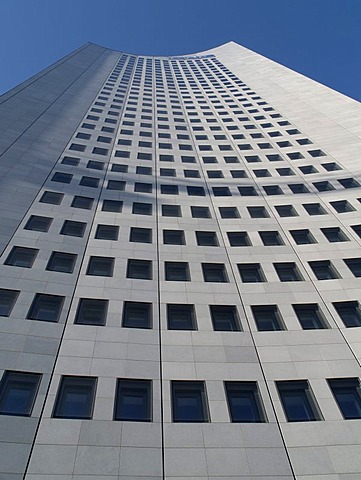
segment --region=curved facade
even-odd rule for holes
[[[0,396],[0,480],[121,480],[150,479],[355,480],[361,477],[360,418],[361,266],[360,111],[359,103],[232,42],[206,52],[180,57],[151,57],[126,54],[88,43],[1,97],[0,284],[1,373]]]

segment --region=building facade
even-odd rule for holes
[[[361,476],[361,404],[360,387],[361,323],[361,172],[361,109],[357,102],[232,42],[206,52],[180,57],[149,57],[122,53],[92,44],[84,46],[0,97],[1,130],[0,147],[0,333],[0,480],[110,480],[161,479],[234,480],[358,480]]]

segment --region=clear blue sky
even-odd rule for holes
[[[202,51],[232,40],[356,99],[361,100],[361,0],[1,0],[0,7],[1,28],[0,33],[0,93],[6,91],[88,41],[126,52],[153,55],[176,55]]]

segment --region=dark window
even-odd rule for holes
[[[187,262],[165,262],[165,279],[168,281],[190,281],[190,276],[189,267]]]
[[[99,224],[97,227],[95,235],[95,239],[111,240],[115,241],[118,240],[119,228],[118,226],[103,224]]]
[[[202,231],[195,231],[196,235],[197,243],[200,246],[219,246],[219,245],[217,237],[216,232]]]
[[[128,165],[122,164],[112,164],[111,171],[116,172],[123,173],[127,173],[128,171]]]
[[[339,277],[338,273],[329,260],[326,260],[322,261],[314,261],[308,262],[315,275],[318,280],[326,280],[339,278]]]
[[[144,215],[152,215],[152,204],[148,203],[139,202],[135,202],[133,203],[132,212],[133,214]]]
[[[347,266],[355,277],[361,277],[361,258],[353,258],[351,259],[345,259],[344,261]]]
[[[303,279],[295,263],[291,262],[286,262],[282,263],[275,263],[273,264],[279,278],[282,282],[298,281],[302,281]]]
[[[304,330],[319,329],[324,329],[328,327],[323,316],[317,304],[296,304],[292,305],[294,310],[301,325]]]
[[[252,283],[265,282],[266,280],[260,264],[256,263],[245,263],[243,264],[237,264],[238,268],[241,278],[242,282],[247,283]]]
[[[31,268],[34,262],[39,250],[31,248],[22,247],[14,246],[5,261],[5,265],[10,265],[14,266],[27,268]]]
[[[245,171],[243,170],[230,170],[230,175],[231,173],[232,178],[246,178],[248,177]]]
[[[278,205],[280,206],[275,206],[275,208],[280,217],[287,217],[298,216],[298,214],[297,212],[292,205]]]
[[[172,177],[176,177],[176,171],[175,169],[167,168],[160,168],[160,176]],[[186,172],[185,170],[184,172]],[[186,177],[186,174],[185,175]]]
[[[152,279],[152,261],[148,260],[129,259],[127,269],[127,278],[137,279],[150,280]]]
[[[143,243],[152,243],[152,229],[147,228],[135,227],[131,227],[130,232],[130,236],[129,240],[130,242]]]
[[[53,176],[52,177],[51,181],[60,183],[64,183],[69,184],[71,181],[73,176],[74,175],[61,172],[55,172]]]
[[[259,178],[262,177],[267,177],[271,176],[270,172],[266,169],[255,169],[257,170],[253,170],[254,175]]]
[[[135,182],[134,186],[134,190],[135,192],[144,193],[152,193],[152,185],[151,183]]]
[[[75,151],[84,152],[86,148],[86,145],[80,144],[72,143],[69,148],[69,150]]]
[[[361,225],[351,225],[351,227],[357,235],[361,238]]]
[[[205,386],[205,383],[201,381],[171,381],[172,391],[172,412],[173,422],[209,422],[209,417]]]
[[[290,176],[295,175],[294,171],[290,168],[286,168],[288,167],[284,168],[277,168],[276,170],[280,176]]]
[[[234,247],[243,246],[250,246],[251,244],[250,240],[248,236],[247,232],[227,232],[227,234],[229,241],[230,245]]]
[[[164,244],[181,245],[185,245],[185,240],[184,231],[182,230],[163,230],[163,240]]]
[[[310,174],[317,173],[318,171],[314,166],[310,165],[305,165],[307,166],[303,166],[299,167],[299,170],[304,174]]]
[[[96,147],[94,147],[92,151],[93,154],[102,155],[107,155],[109,150],[107,149]],[[105,138],[104,136],[103,138]]]
[[[317,242],[316,241],[308,229],[300,229],[298,230],[291,230],[290,233],[292,236],[297,245],[309,244],[313,244]]]
[[[114,261],[115,260],[113,257],[91,256],[88,265],[86,273],[87,275],[98,276],[113,277]]]
[[[152,167],[137,166],[136,168],[136,172],[137,174],[146,175],[152,175]]]
[[[327,213],[323,207],[318,203],[311,203],[309,204],[303,204],[304,209],[306,210],[309,215],[323,215]]]
[[[356,301],[348,301],[344,302],[337,302],[333,303],[333,305],[341,319],[347,328],[361,327],[361,311],[359,303]]]
[[[74,269],[75,263],[78,255],[68,253],[60,252],[52,252],[46,268],[46,270],[59,272],[66,273],[72,273]]]
[[[86,140],[90,140],[91,136],[92,135],[83,132],[79,132],[78,134],[77,132],[76,138],[84,139]]]
[[[245,186],[243,187],[239,186],[238,189],[241,196],[257,196],[258,194],[255,188],[251,186]]]
[[[53,218],[40,216],[32,215],[27,222],[24,228],[24,229],[42,232],[46,232],[48,231],[53,220]]]
[[[107,189],[110,190],[124,191],[125,190],[126,182],[124,181],[112,180],[108,180]]]
[[[182,217],[181,208],[179,205],[162,205],[162,216],[171,217]]]
[[[122,211],[123,203],[122,201],[110,200],[103,200],[102,211],[112,212],[116,213],[120,213]]]
[[[208,178],[224,178],[223,172],[220,170],[210,170],[206,172],[208,173],[207,174]]]
[[[61,164],[72,166],[78,166],[80,162],[80,158],[71,157],[69,156],[65,156],[61,162]]]
[[[355,179],[351,178],[347,178],[345,179],[339,179],[338,182],[345,188],[355,188],[360,187],[360,185]]]
[[[42,196],[40,200],[41,203],[45,203],[49,204],[58,205],[62,202],[64,195],[63,193],[54,192],[50,191],[45,191]]]
[[[205,192],[203,187],[189,186],[187,186],[187,192],[189,196],[205,196]]]
[[[52,417],[58,418],[83,419],[90,419],[92,418],[97,380],[95,377],[63,376],[61,380]]]
[[[225,387],[230,417],[232,422],[245,423],[256,423],[265,422],[266,420],[261,398],[258,389],[257,382],[241,382],[229,381],[225,383]]]
[[[252,207],[247,207],[247,209],[251,218],[269,218],[269,214],[265,207],[261,206],[250,206]]]
[[[327,163],[321,164],[324,169],[328,171],[332,171],[341,170],[341,167],[337,164],[334,162],[331,162]]]
[[[313,184],[316,189],[320,192],[330,191],[335,189],[331,183],[327,181],[320,181],[318,182],[314,182]]]
[[[99,178],[86,176],[83,176],[80,181],[79,184],[79,185],[93,188],[97,188],[99,184]]]
[[[78,196],[74,196],[73,201],[72,199],[71,207],[90,210],[92,207],[94,200],[94,199],[90,197]]]
[[[210,310],[213,327],[214,331],[241,331],[237,310],[235,306],[225,305],[210,305]]]
[[[237,207],[219,207],[219,211],[221,216],[221,218],[226,219],[239,218],[240,216]]]
[[[89,160],[87,164],[87,168],[97,170],[103,170],[104,168],[104,163],[102,162],[91,160]]]
[[[361,395],[360,382],[358,378],[340,378],[338,379],[327,379],[328,383],[344,419],[361,419]]]
[[[264,189],[266,194],[269,195],[279,195],[283,194],[283,192],[281,188],[277,185],[271,185],[269,186],[263,186],[263,190]]]
[[[309,193],[309,191],[307,187],[303,184],[289,184],[288,186],[290,189],[294,194],[298,194]]]
[[[284,243],[278,231],[260,231],[259,234],[262,241],[265,246],[274,246],[283,245]]]
[[[211,218],[211,216],[209,208],[204,206],[191,206],[191,213],[193,218]]]
[[[80,298],[74,323],[84,325],[90,325],[101,326],[105,325],[106,321],[108,306],[108,300],[88,298]]]
[[[41,321],[58,322],[65,297],[56,295],[41,294],[39,293],[35,295],[27,316],[27,319],[37,320]]]
[[[125,301],[123,309],[123,317],[122,326],[130,328],[139,328],[148,329],[152,328],[152,303]]]
[[[23,416],[30,416],[32,412],[33,407],[42,375],[41,374],[15,371],[5,371],[0,384],[0,415]]]
[[[321,230],[324,235],[328,241],[332,243],[335,242],[341,242],[348,241],[349,239],[339,227],[330,227],[328,228],[321,228]]]
[[[276,382],[279,394],[286,418],[290,422],[300,422],[322,420],[322,417],[317,405],[310,387],[307,380],[297,380],[292,381],[280,381]]]
[[[340,201],[336,201],[330,202],[330,205],[339,213],[346,213],[348,212],[355,211],[355,208],[346,200],[338,200]]]
[[[114,413],[114,420],[129,421],[150,422],[152,419],[151,395],[152,391],[151,384],[151,380],[119,379],[117,379],[116,394]]]
[[[180,304],[167,304],[167,321],[169,330],[197,330],[196,319],[194,305]]]
[[[232,195],[230,190],[229,187],[213,187],[212,189],[214,196],[230,196]]]
[[[16,290],[2,289],[0,289],[0,316],[7,317],[9,316],[13,308],[18,296],[20,292]]]
[[[253,306],[251,307],[256,324],[259,331],[277,331],[285,329],[282,320],[281,316],[276,305],[261,305],[257,306]]]
[[[226,270],[225,265],[220,263],[202,263],[202,268],[204,280],[206,282],[228,283],[229,282]]]
[[[178,186],[176,185],[162,185],[160,186],[161,194],[178,195],[179,193]]]

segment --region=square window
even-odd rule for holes
[[[230,170],[230,175],[231,173],[232,178],[246,178],[248,177],[245,171],[243,170]]]
[[[256,169],[252,171],[257,178],[264,177],[270,177],[271,175],[269,171],[270,170],[264,169]]]
[[[111,171],[116,172],[123,173],[127,173],[128,171],[128,165],[122,164],[112,164],[111,169]]]
[[[309,193],[309,189],[303,184],[289,184],[288,186],[293,193],[296,194],[300,194]]]
[[[79,185],[93,188],[97,188],[99,184],[99,178],[86,176],[83,176],[80,181],[79,184]]]
[[[72,199],[71,207],[75,208],[86,209],[90,210],[92,208],[94,200],[94,198],[81,196],[74,196],[73,201]]]
[[[327,163],[321,164],[323,168],[327,171],[332,171],[341,170],[341,167],[337,164],[334,162],[331,162]]]
[[[102,155],[104,156],[108,154],[109,150],[104,148],[96,147],[94,147],[92,151],[92,153],[98,155]],[[103,138],[107,138],[105,137],[100,137]]]
[[[247,207],[247,209],[249,213],[251,218],[269,218],[269,214],[265,207],[261,206],[249,206],[251,207]]]
[[[63,193],[54,192],[50,191],[45,191],[42,196],[40,200],[41,203],[45,203],[49,204],[58,205],[63,201],[64,195]]]
[[[316,243],[316,241],[313,236],[308,229],[301,229],[297,230],[290,230],[290,234],[291,234],[296,244],[301,245],[308,244],[312,244]]]
[[[235,156],[225,156],[224,159],[226,164],[229,164],[240,163],[238,158]]]
[[[316,157],[325,156],[325,154],[322,150],[316,149],[318,150],[312,150],[308,151],[308,152],[311,156],[315,158]]]
[[[285,330],[281,316],[276,305],[259,305],[251,307],[255,322],[257,326],[258,331],[276,331]]]
[[[221,196],[230,196],[232,195],[230,190],[229,187],[212,187],[212,189],[214,196],[218,197]]]
[[[126,183],[125,181],[113,180],[108,180],[107,189],[110,190],[124,191],[125,189]]]
[[[210,310],[213,328],[216,331],[241,331],[240,324],[237,309],[235,306],[225,305],[210,305]]]
[[[203,187],[189,186],[187,186],[187,192],[189,196],[205,196],[205,191]]]
[[[137,279],[150,280],[152,279],[152,261],[148,260],[129,259],[127,269],[127,278]]]
[[[64,273],[73,273],[74,268],[77,257],[77,255],[68,253],[58,252],[52,252],[50,258],[46,267],[46,270],[59,272]]]
[[[0,316],[7,317],[10,315],[16,301],[20,292],[16,290],[2,289],[1,287],[0,292]]]
[[[242,264],[237,264],[241,279],[243,283],[254,283],[265,282],[266,280],[265,276],[261,267],[259,263],[246,263]]]
[[[84,152],[86,148],[86,145],[80,144],[72,143],[69,148],[69,150],[75,151]]]
[[[185,179],[186,178],[200,178],[200,174],[198,170],[183,170]]]
[[[124,301],[122,326],[129,328],[135,328],[152,329],[152,304],[144,302],[136,302],[126,301],[125,303]]]
[[[137,174],[146,175],[152,175],[152,167],[137,166],[136,168],[136,172]]]
[[[130,232],[130,236],[129,240],[130,242],[141,243],[152,243],[152,229],[147,228],[135,227],[131,227]]]
[[[179,245],[185,245],[185,240],[184,231],[182,230],[163,230],[163,240],[164,244]]]
[[[278,205],[280,206],[275,206],[275,208],[277,212],[280,217],[287,217],[298,216],[298,214],[297,212],[292,205]]]
[[[294,380],[292,381],[278,381],[276,383],[280,398],[287,421],[292,422],[301,422],[322,420],[322,417],[312,392],[307,380]]]
[[[150,183],[135,182],[134,186],[134,190],[135,192],[144,193],[152,193],[152,184]]]
[[[258,194],[255,188],[251,186],[245,186],[243,187],[239,186],[238,189],[241,196],[257,196]]]
[[[265,422],[266,419],[262,402],[258,389],[257,382],[241,382],[229,381],[225,383],[225,388],[230,418],[232,422],[243,423],[256,423]]]
[[[229,242],[232,247],[249,246],[251,245],[251,242],[248,236],[247,232],[227,232],[227,237],[228,235]]]
[[[72,166],[78,166],[80,162],[80,158],[71,157],[69,156],[65,156],[61,162],[61,164]]]
[[[219,207],[219,211],[221,216],[221,218],[225,219],[240,218],[240,216],[237,207]]]
[[[144,215],[152,215],[152,204],[148,203],[138,202],[133,202],[132,212],[133,214]]]
[[[211,216],[209,208],[204,206],[191,206],[191,213],[193,218],[211,218]]]
[[[85,229],[87,224],[83,222],[69,221],[71,220],[65,220],[61,229],[60,234],[69,236],[82,237],[84,236]]]
[[[326,260],[322,261],[316,261],[308,262],[314,274],[318,280],[327,280],[340,278],[338,273],[332,264],[329,260]]]
[[[206,282],[228,283],[229,281],[226,270],[225,265],[221,263],[202,263],[202,268],[204,280]]]
[[[162,216],[169,217],[182,217],[181,208],[179,205],[162,205]]]
[[[339,227],[331,227],[327,228],[322,228],[320,229],[328,241],[332,243],[335,242],[340,242],[349,241],[349,239]]]
[[[55,418],[82,419],[91,419],[93,414],[93,410],[97,380],[97,378],[93,377],[69,376],[63,376],[60,383],[52,416]]]
[[[176,171],[175,169],[167,168],[160,168],[160,176],[172,177],[176,177]]]
[[[340,378],[338,379],[329,379],[327,380],[334,397],[342,414],[344,419],[361,419],[361,395],[360,380],[357,378]]]
[[[117,381],[114,414],[114,420],[125,421],[150,422],[152,419],[151,395],[152,391],[152,387],[151,380],[119,379]]]
[[[284,282],[297,281],[302,281],[303,279],[295,263],[291,262],[285,262],[283,263],[274,263],[273,265],[280,280],[280,281]]]
[[[323,207],[318,203],[312,203],[308,204],[303,204],[304,209],[305,209],[310,216],[315,215],[323,215],[327,213]]]
[[[195,231],[196,235],[197,243],[200,246],[219,246],[217,236],[215,232],[203,231]]]
[[[189,267],[187,262],[165,262],[165,280],[170,281],[190,281],[190,276]]]
[[[63,183],[68,184],[71,182],[73,175],[71,174],[60,172],[55,172],[51,179],[51,181],[59,183]]]
[[[53,220],[53,218],[34,215],[32,215],[27,222],[24,228],[24,229],[42,232],[46,232],[48,231]]]
[[[88,275],[94,276],[98,276],[113,277],[114,262],[116,260],[112,257],[90,256],[89,261],[86,273]]]
[[[123,203],[122,201],[110,200],[105,200],[107,199],[103,200],[102,209],[102,211],[112,212],[116,213],[120,213],[122,211]]]
[[[351,227],[357,235],[361,238],[361,225],[351,225]]]
[[[277,154],[268,154],[270,155],[266,155],[267,159],[270,161],[283,161],[283,157],[282,159],[281,155]],[[289,156],[293,154],[288,154],[288,155],[291,159],[291,157]],[[303,158],[302,155],[301,157]]]
[[[87,164],[87,168],[97,170],[103,170],[104,168],[104,163],[102,162],[91,160],[89,160]]]
[[[27,319],[37,320],[41,321],[58,322],[65,297],[56,295],[41,294],[39,293],[35,295],[27,316]]]
[[[13,371],[5,371],[0,383],[0,415],[23,416],[30,416],[32,412],[33,407],[40,383],[42,374]]]
[[[74,324],[102,326],[106,324],[106,320],[108,307],[108,300],[89,298],[81,298],[79,301],[75,319]]]
[[[173,422],[209,422],[209,417],[205,387],[205,383],[201,381],[171,381],[172,401],[172,414]]]
[[[284,243],[278,231],[260,231],[259,234],[262,241],[265,246],[275,246],[284,245]]]
[[[208,173],[207,174],[208,178],[224,178],[223,172],[220,170],[210,170],[206,172]]]
[[[9,265],[26,268],[31,268],[39,251],[39,250],[31,248],[14,246],[5,261],[5,265]]]
[[[314,182],[313,184],[316,189],[320,192],[330,191],[335,189],[331,183],[327,181],[321,181],[319,182]]]
[[[179,193],[178,186],[176,185],[160,185],[160,188],[161,194],[178,195]]]
[[[270,185],[268,186],[263,186],[263,188],[266,194],[269,195],[281,195],[284,193],[281,188],[277,185]]]
[[[194,305],[180,304],[167,304],[167,320],[168,330],[197,330],[196,319]]]
[[[95,235],[95,239],[110,240],[114,241],[118,240],[119,231],[119,227],[118,226],[103,224],[99,224],[97,227]]]
[[[318,173],[318,170],[312,165],[307,165],[299,167],[299,170],[304,174],[309,174]]]
[[[324,329],[328,327],[322,313],[319,308],[318,304],[294,304],[292,306],[301,325],[302,329],[306,330],[319,329]]]
[[[361,277],[361,258],[352,258],[350,259],[345,259],[344,261],[347,266],[355,277]]]
[[[339,213],[345,213],[353,211],[355,211],[355,208],[346,200],[342,200],[338,201],[330,202],[330,205]]]
[[[348,301],[344,302],[337,302],[333,303],[333,305],[344,324],[348,328],[361,327],[361,313],[360,306],[358,301]]]

